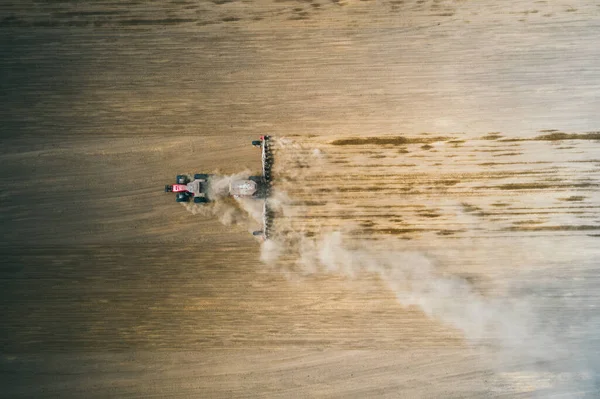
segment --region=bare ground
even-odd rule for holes
[[[244,1],[180,2],[21,2],[0,7],[2,127],[0,217],[3,228],[0,397],[512,397],[597,397],[596,310],[599,146],[598,7],[592,2],[347,1],[324,2]],[[259,160],[248,141],[265,132],[278,136],[278,189],[289,196],[277,224],[283,256],[276,262],[260,262],[269,253],[247,234],[254,222],[232,201],[208,215],[190,213],[159,190],[179,172],[217,171],[226,174],[259,169]],[[299,242],[318,245],[327,233],[342,230],[351,241],[380,243],[337,248],[345,254],[387,257],[415,254],[430,273],[411,277],[411,283],[452,281],[459,296],[439,296],[435,285],[420,291],[395,284],[394,268],[341,267],[336,262],[297,264]],[[507,330],[531,347],[531,352],[488,331],[499,322],[510,322]],[[509,298],[528,307],[487,318],[498,307],[489,298]],[[467,314],[473,302],[482,304],[482,312]],[[533,325],[517,316],[535,315]]]

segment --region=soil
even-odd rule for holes
[[[15,2],[3,5],[0,17],[1,223],[0,398],[51,397],[346,397],[471,398],[494,397],[598,397],[597,309],[600,152],[597,133],[600,125],[599,8],[594,2],[452,1],[214,1]],[[247,233],[258,226],[245,205],[229,198],[209,207],[182,206],[161,189],[180,173],[258,173],[261,159],[250,143],[264,133],[276,137],[275,185],[280,203],[272,248]],[[345,244],[334,241],[340,231]]]

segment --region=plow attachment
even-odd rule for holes
[[[272,169],[274,162],[273,152],[271,145],[270,136],[261,136],[261,141],[253,141],[253,145],[261,147],[262,158],[262,177],[265,190],[265,197],[263,207],[263,211],[262,230],[253,232],[253,235],[261,237],[266,240],[271,236],[274,213],[270,208],[269,199],[271,195],[272,187]]]

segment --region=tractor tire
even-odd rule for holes
[[[260,147],[262,145],[262,141],[260,140],[254,140],[253,142],[252,140],[252,145],[256,147]]]
[[[190,197],[184,194],[178,194],[176,197],[176,202],[189,202]]]
[[[194,177],[196,179],[202,179],[206,180],[210,177],[209,176],[208,174],[195,174]]]
[[[189,181],[188,177],[184,175],[177,175],[176,180],[178,185],[179,184],[187,184]]]
[[[205,197],[194,197],[194,203],[207,203],[208,201],[209,200]]]

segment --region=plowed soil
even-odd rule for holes
[[[280,1],[27,1],[0,5],[1,226],[0,397],[141,397],[342,397],[367,398],[598,397],[599,363],[597,293],[600,226],[600,130],[599,8],[593,1]],[[226,199],[205,207],[178,204],[161,189],[180,173],[248,174],[260,171],[260,155],[249,143],[263,133],[274,136],[274,237],[269,243],[258,243],[248,232],[258,227],[253,203]]]

